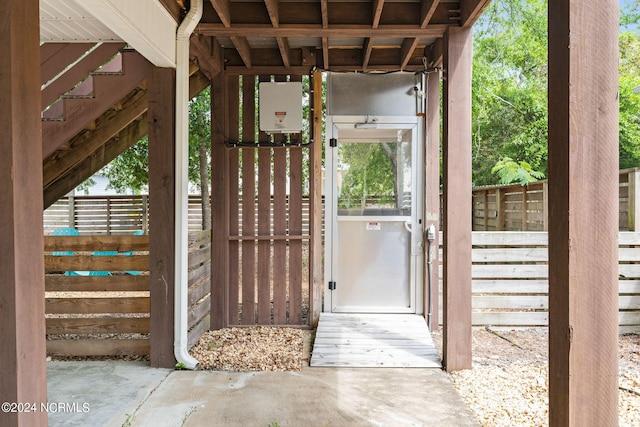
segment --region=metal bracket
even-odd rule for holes
[[[328,284],[329,286],[329,290],[335,290],[336,288],[336,282],[334,281],[329,281]]]
[[[337,147],[337,142],[338,142],[336,138],[330,138],[329,143],[330,147]]]

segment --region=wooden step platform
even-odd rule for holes
[[[314,367],[404,367],[441,368],[441,362],[434,345],[426,323],[422,316],[406,314],[363,314],[321,313],[314,343],[310,365]]]

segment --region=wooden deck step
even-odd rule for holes
[[[321,313],[312,353],[310,365],[314,367],[400,367],[441,368],[441,363],[425,321],[421,315],[395,314],[363,314]]]

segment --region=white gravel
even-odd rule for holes
[[[547,353],[548,337],[545,330],[527,330],[496,332],[480,329],[473,332],[473,369],[451,374],[452,382],[476,417],[483,426],[548,426],[548,372]],[[619,426],[640,426],[640,335],[625,335],[619,339],[620,357]],[[441,341],[441,333],[434,333],[434,339],[438,346]]]

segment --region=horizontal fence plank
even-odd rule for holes
[[[149,275],[123,275],[101,276],[76,276],[54,275],[45,275],[45,291],[50,292],[111,292],[134,291],[149,291]]]
[[[189,349],[195,345],[198,341],[202,335],[208,331],[210,327],[210,315],[205,315],[196,325],[192,326],[188,333],[188,347]]]
[[[100,236],[89,235],[85,236],[44,236],[44,252],[59,251],[149,251],[149,235],[132,236]]]
[[[472,251],[472,262],[495,262],[499,263],[514,262],[547,262],[548,258],[548,252],[547,248],[540,248],[522,247],[520,248],[500,248],[496,249],[490,248],[477,248]]]
[[[62,340],[46,340],[47,355],[52,356],[102,356],[129,355],[144,356],[149,355],[150,349],[150,339],[66,339]]]
[[[142,333],[148,334],[150,331],[150,320],[148,317],[144,318],[118,318],[114,317],[106,318],[97,318],[93,317],[89,318],[46,318],[46,334],[107,334]]]
[[[149,313],[150,305],[148,297],[98,298],[45,298],[45,313],[50,314],[80,314],[103,313]]]
[[[189,308],[188,315],[188,323],[189,327],[195,325],[196,323],[210,312],[210,295]]]
[[[149,255],[135,255],[125,256],[122,255],[114,256],[74,255],[70,256],[65,256],[45,255],[45,272],[60,271],[149,271]]]

